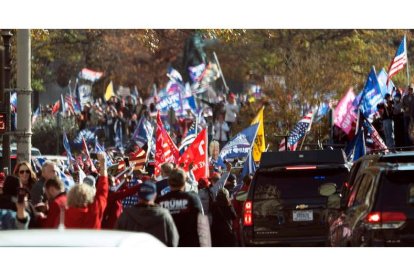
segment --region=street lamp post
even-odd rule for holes
[[[11,129],[10,110],[10,95],[11,63],[11,59],[10,54],[11,42],[10,42],[12,35],[13,37],[11,30],[2,30],[1,35],[3,39],[4,51],[4,81],[5,93],[3,99],[4,99],[3,106],[3,111],[7,113],[6,120],[6,124],[8,128],[8,133]],[[7,133],[3,134],[2,149],[2,156],[3,160],[2,167],[7,169],[9,173],[11,172],[10,155],[10,135]]]

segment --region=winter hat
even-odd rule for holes
[[[3,193],[4,195],[17,196],[18,192],[18,188],[20,187],[20,181],[17,177],[12,175],[8,175],[5,180],[3,186]]]
[[[146,181],[140,185],[138,189],[138,194],[139,198],[149,201],[153,199],[157,192],[155,183],[154,183],[150,181]]]
[[[86,176],[83,180],[83,183],[88,185],[92,187],[95,187],[96,179],[91,175]]]

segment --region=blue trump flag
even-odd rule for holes
[[[390,79],[387,86],[387,83],[388,75],[385,70],[384,68],[378,73],[377,77],[381,91],[383,98],[387,92],[388,93],[389,93],[391,96],[393,91],[394,85],[393,83]]]
[[[259,123],[252,125],[245,129],[240,132],[227,143],[221,150],[218,158],[217,165],[225,167],[224,161],[227,160],[242,159],[246,158],[251,150],[252,144],[256,137],[259,125]]]
[[[381,90],[374,67],[372,67],[367,79],[366,83],[362,92],[361,99],[359,102],[359,106],[365,118],[370,118],[376,112],[377,108],[377,104],[383,101],[383,96]]]
[[[138,147],[142,148],[150,141],[153,135],[154,129],[154,128],[151,124],[151,122],[147,120],[144,116],[142,116],[139,121],[135,129],[131,139],[138,143]]]

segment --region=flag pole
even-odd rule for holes
[[[219,63],[219,61],[215,52],[213,52],[214,58],[217,64],[221,77],[223,81],[223,83],[225,87],[226,93],[230,92],[229,91],[229,89],[226,83],[221,67]]]

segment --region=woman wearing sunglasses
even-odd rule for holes
[[[20,180],[20,181],[25,189],[26,188],[30,191],[33,185],[37,182],[37,178],[30,165],[27,161],[23,161],[23,162],[18,163],[15,168],[14,173]]]

